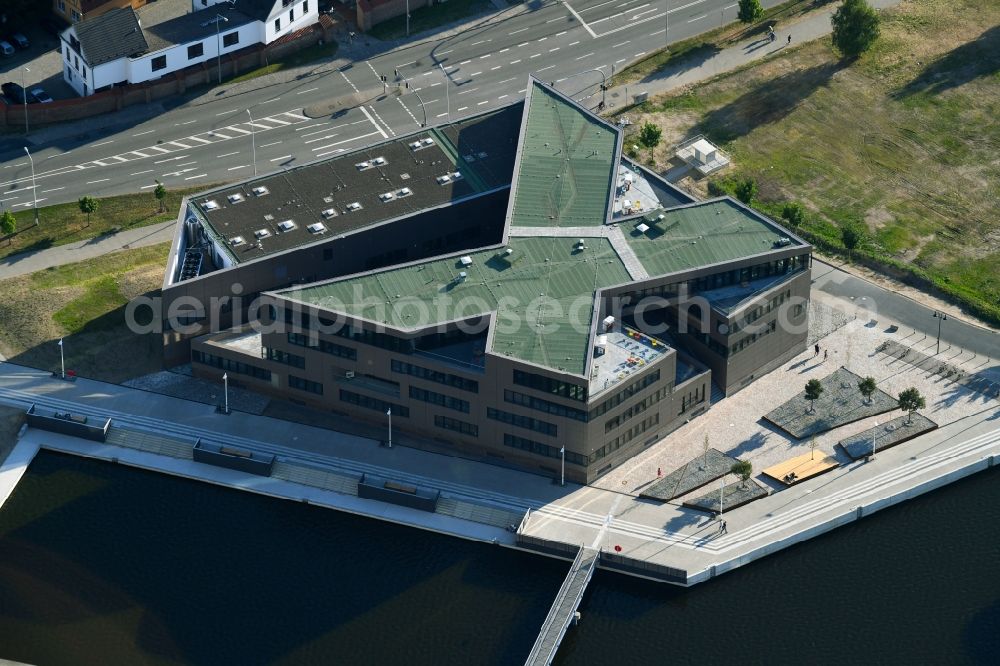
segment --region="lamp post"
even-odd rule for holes
[[[563,445],[560,450],[561,460],[561,478],[560,485],[563,486],[565,485],[565,448]]]
[[[228,22],[229,19],[217,13],[216,17],[217,41],[217,57],[218,77],[218,81],[221,85],[221,51],[220,30],[219,26],[220,22]]]
[[[410,20],[409,4],[409,0],[406,0],[406,7],[405,5],[406,13],[406,36],[408,37],[410,33],[410,28],[409,24]]]
[[[943,313],[935,311],[933,315],[938,321],[937,340],[936,355],[940,353],[941,325],[943,321],[947,320],[947,315]]]
[[[229,415],[228,398],[228,374],[224,373],[223,377],[224,385],[224,413]]]
[[[388,419],[388,440],[387,444],[388,448],[392,449],[392,432],[391,411],[390,407],[386,412]]]
[[[448,120],[449,124],[451,123],[450,110],[450,92],[449,88],[450,80],[445,69],[444,70],[443,64],[439,63],[439,67],[445,80],[444,83],[446,87],[446,100]]]
[[[572,74],[564,78],[563,81],[586,73],[595,72],[599,73],[602,77],[601,92],[602,90],[602,99],[600,105],[602,109],[605,107],[606,99],[607,81],[607,77],[601,69],[594,68],[585,70]]]
[[[64,351],[63,338],[60,338],[58,345],[60,349],[61,369],[61,378],[65,380],[66,376],[64,356]]]
[[[25,153],[27,154],[31,168],[32,180],[32,191],[34,215],[35,226],[39,225],[39,219],[37,205],[37,194],[35,180],[35,175],[33,163],[33,159],[28,148],[24,146]]]
[[[879,424],[876,420],[875,425],[873,430],[872,441],[872,452],[870,460],[874,460],[876,452],[876,439],[877,431]]]
[[[250,119],[251,132],[252,148],[252,156],[254,176],[257,177],[257,172],[255,152],[255,139],[254,122],[253,118],[249,109],[246,110]]]
[[[725,477],[721,478],[720,491],[720,505],[719,509],[718,520],[722,521],[723,515],[724,488],[725,486]]]
[[[30,72],[29,67],[23,67],[21,72],[22,84],[22,98],[24,110],[25,126],[25,134],[29,134],[29,125],[27,103],[27,98],[28,92],[25,86],[25,81],[24,72]]]

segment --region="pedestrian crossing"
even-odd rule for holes
[[[299,124],[311,119],[297,112],[288,111],[270,116],[256,119],[252,122],[239,123],[164,142],[159,142],[155,145],[82,163],[76,168],[106,167],[133,161],[197,148],[207,145],[215,144],[282,127]]]

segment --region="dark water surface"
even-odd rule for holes
[[[565,572],[566,563],[330,511],[90,460],[42,451],[0,513],[0,657],[40,664],[522,664]],[[583,622],[568,634],[556,662],[560,664],[819,663],[1000,664],[1000,469],[994,469],[687,590],[598,571],[583,604]]]

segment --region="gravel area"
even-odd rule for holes
[[[913,413],[911,423],[907,423],[909,415],[904,415],[860,433],[839,442],[839,446],[854,460],[866,457],[872,453],[872,443],[874,435],[876,453],[901,443],[937,428],[937,424],[919,413]]]
[[[715,449],[710,448],[707,453],[689,461],[682,466],[651,485],[638,496],[665,501],[684,495],[728,474],[736,459],[730,457]]]
[[[190,364],[169,370],[152,373],[121,383],[125,386],[211,405],[222,405],[225,401],[223,384],[192,377]],[[268,397],[236,387],[230,383],[229,392],[229,406],[232,411],[262,415],[270,401]]]
[[[750,479],[745,484],[738,482],[727,484],[722,492],[723,498],[723,513],[768,495],[768,490]],[[720,501],[720,491],[717,489],[699,497],[684,501],[683,506],[696,509],[719,513]]]

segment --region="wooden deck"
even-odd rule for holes
[[[785,485],[790,486],[829,471],[839,466],[839,464],[834,457],[826,455],[817,451],[814,459],[812,453],[808,453],[787,460],[763,470],[763,474]]]

